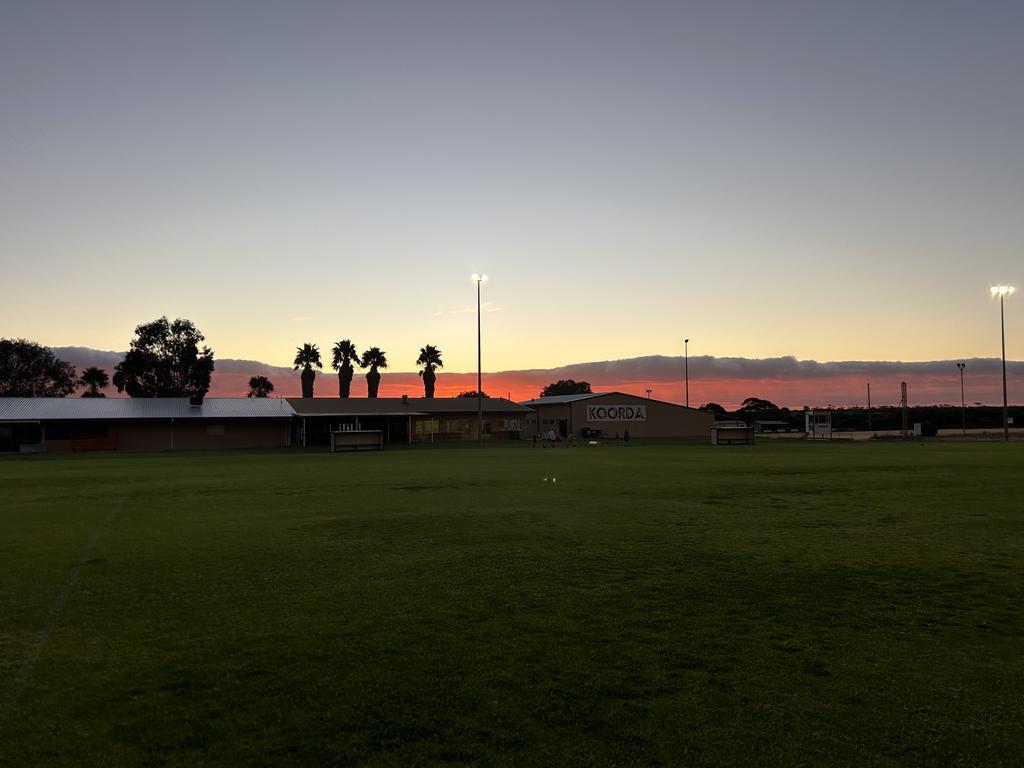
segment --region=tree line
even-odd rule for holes
[[[112,381],[118,392],[134,397],[204,397],[209,390],[215,365],[213,350],[204,344],[205,338],[192,321],[180,318],[172,321],[165,317],[137,326],[125,358],[114,368]],[[89,366],[79,376],[73,365],[56,357],[51,349],[24,339],[0,339],[0,397],[66,397],[80,387],[85,389],[81,397],[106,397],[103,391],[111,382],[111,378],[105,370]],[[386,353],[376,346],[368,348],[360,355],[352,341],[345,339],[333,344],[331,365],[338,374],[338,397],[349,398],[355,367],[366,369],[367,397],[377,398],[382,370],[388,367]],[[299,370],[303,397],[312,397],[317,370],[324,367],[317,344],[306,343],[297,348],[293,370]],[[442,354],[438,347],[428,344],[421,348],[416,363],[423,381],[425,397],[434,398],[437,369],[443,367]],[[275,386],[266,376],[252,376],[247,397],[269,397]]]
[[[343,339],[333,344],[331,366],[338,374],[338,397],[348,399],[356,367],[366,369],[367,398],[377,398],[381,377],[380,370],[388,367],[386,353],[376,346],[367,349],[360,355],[351,339]],[[323,363],[319,349],[316,344],[306,343],[297,349],[294,361],[294,370],[301,370],[300,378],[303,398],[313,398],[316,369],[323,370]],[[421,348],[415,365],[420,366],[419,374],[423,381],[425,398],[434,398],[437,369],[443,367],[442,352],[436,346],[428,344]],[[258,384],[262,392],[265,383],[269,385],[269,391],[273,391],[273,385],[263,377],[254,377],[250,382],[250,396],[267,396],[253,391]]]

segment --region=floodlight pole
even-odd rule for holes
[[[688,378],[688,338],[684,340],[684,369],[685,391],[685,406],[689,408]]]
[[[957,365],[960,375],[962,402],[962,430],[964,435],[966,435],[966,406],[965,401],[964,378],[965,362],[958,362]]]
[[[483,443],[482,395],[482,375],[481,332],[481,284],[487,279],[486,275],[480,275],[474,274],[471,279],[476,283],[477,293],[477,338],[478,366],[477,377],[478,381],[477,390],[478,422],[478,447],[482,447]]]
[[[478,443],[482,448],[482,435],[483,431],[482,412],[482,357],[481,334],[481,281],[477,279],[477,305],[478,367],[477,406],[478,404]]]
[[[1002,369],[1003,401],[1004,431],[1004,440],[1009,443],[1009,431],[1008,406],[1006,368],[1005,337],[1004,306],[1004,300],[1006,291],[1000,291],[1000,309],[1001,331]]]

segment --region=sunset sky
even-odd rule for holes
[[[393,369],[411,372],[420,345],[440,346],[447,371],[470,371],[476,367],[474,272],[485,271],[484,368],[518,370],[648,355],[679,355],[686,336],[693,356],[920,361],[999,356],[999,318],[988,285],[1024,281],[1024,4],[1017,2],[364,2],[30,2],[0,3],[0,257],[3,269],[0,336],[123,351],[136,325],[163,315],[194,319],[219,357],[289,364],[297,344],[345,339],[386,349]],[[1007,301],[1007,357],[1024,359],[1024,294]]]

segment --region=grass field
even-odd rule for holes
[[[337,455],[291,452],[7,458],[0,461],[0,765],[368,764],[832,766],[1024,766],[1024,446],[995,444],[773,444],[723,449],[694,445],[539,449],[529,445]]]

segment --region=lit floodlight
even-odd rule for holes
[[[478,284],[485,283],[488,281],[487,275],[474,273],[471,276],[471,281]]]
[[[1015,287],[1006,285],[990,286],[990,293],[992,297],[999,297],[1000,316],[1002,373],[1003,395],[1004,439],[1008,443],[1010,438],[1009,431],[1008,401],[1007,388],[1006,363],[1005,329],[1004,308],[1005,298],[1015,292]]]

